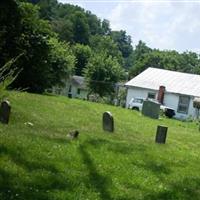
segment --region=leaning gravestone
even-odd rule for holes
[[[9,101],[5,100],[7,101],[3,101],[1,104],[0,111],[0,121],[5,124],[8,124],[10,115],[11,107]]]
[[[106,112],[104,112],[103,115],[103,128],[105,131],[114,132],[114,120],[112,114],[108,111]]]

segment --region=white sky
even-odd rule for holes
[[[140,40],[144,41],[149,47],[154,48],[176,50],[181,52],[186,50],[193,51],[200,53],[200,0],[190,1],[185,1],[179,0],[177,1],[158,0],[97,0],[58,0],[59,2],[66,3],[70,3],[76,5],[78,5],[86,10],[89,10],[98,17],[102,19],[109,19],[112,30],[125,30],[132,38],[133,46],[135,46],[138,42]]]

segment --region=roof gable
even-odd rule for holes
[[[152,68],[150,67],[126,83],[125,86],[130,87],[138,87],[151,89],[156,90],[158,90],[160,85],[165,86],[167,92],[174,93],[189,95],[194,96],[200,96],[200,75],[197,75],[173,71],[160,69],[156,68]]]

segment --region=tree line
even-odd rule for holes
[[[198,74],[200,73],[200,64],[199,55],[193,52],[188,52],[180,53],[176,51],[164,51],[149,48],[145,43],[141,41],[134,47],[132,45],[132,39],[124,30],[116,31],[111,30],[109,21],[105,19],[102,20],[90,12],[78,6],[67,4],[58,3],[57,0],[1,0],[0,5],[0,9],[4,12],[0,12],[0,66],[4,66],[5,63],[19,55],[23,55],[15,62],[13,67],[19,69],[20,73],[11,86],[13,88],[24,88],[28,91],[32,92],[41,93],[53,86],[60,86],[64,85],[67,78],[73,74],[85,76],[89,87],[91,91],[102,96],[110,95],[113,91],[113,84],[127,79],[125,71],[129,73],[129,79],[135,76],[148,67],[155,67],[159,68]]]

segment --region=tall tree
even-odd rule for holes
[[[108,95],[110,96],[114,91],[115,83],[117,83],[123,76],[123,70],[119,64],[116,58],[112,58],[111,56],[108,57],[105,53],[101,53],[92,56],[85,70],[85,77],[86,79],[91,92],[99,94],[101,98],[102,97]]]
[[[91,49],[90,47],[86,45],[76,44],[73,48],[73,52],[76,58],[75,70],[75,74],[81,76],[83,76],[83,71],[87,64],[90,57],[92,53]]]
[[[90,45],[93,51],[98,54],[99,52],[99,54],[103,52],[107,55],[117,59],[120,64],[122,65],[123,63],[123,58],[121,53],[118,48],[117,44],[112,39],[110,36],[104,36],[97,35],[90,37]]]
[[[139,60],[142,60],[144,58],[145,54],[149,53],[153,50],[147,46],[144,42],[140,40],[136,46],[132,54],[133,54],[133,61],[135,62]]]
[[[88,44],[89,42],[89,38],[90,34],[89,30],[89,26],[87,22],[87,18],[86,18],[85,14],[79,11],[77,11],[72,15],[71,19],[73,23],[73,30],[74,38],[74,42],[84,44]]]
[[[0,16],[0,56],[0,66],[2,66],[11,59],[22,53],[23,50],[20,49],[19,44],[22,29],[21,22],[21,17],[17,3],[13,0],[1,0],[0,3],[0,11],[1,9]]]
[[[102,30],[101,34],[102,32],[102,35],[110,35],[111,33],[110,22],[108,20],[104,19],[103,20],[101,24]]]
[[[121,52],[123,57],[126,58],[132,53],[133,49],[131,43],[131,36],[127,35],[126,36],[126,31],[122,31],[122,30],[120,31],[112,31],[111,36],[113,40],[117,43],[118,47]]]
[[[23,55],[18,61],[15,65],[18,69],[22,69],[21,72],[17,78],[12,84],[13,87],[22,88],[26,88],[28,91],[41,93],[47,88],[53,86],[53,84],[59,84],[62,76],[65,75],[69,75],[70,71],[73,66],[73,56],[71,56],[68,46],[60,44],[56,39],[52,40],[51,38],[56,37],[55,33],[53,33],[48,22],[40,19],[38,11],[38,7],[31,4],[19,1],[16,5],[15,0],[9,0],[9,2],[0,4],[6,11],[5,13],[0,15],[1,17],[3,32],[1,33],[2,41],[0,51],[2,58],[1,62],[3,63],[9,59],[15,57],[23,52]],[[6,22],[6,15],[11,23],[14,22],[12,26]]]

